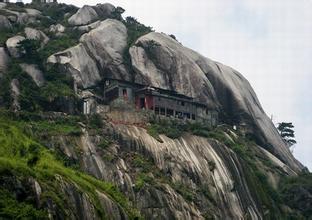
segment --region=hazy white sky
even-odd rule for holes
[[[312,46],[312,0],[235,0],[147,0],[110,0],[109,2],[126,10],[125,15],[130,15],[137,18],[141,22],[152,27],[157,31],[175,35],[182,44],[193,49],[210,58],[230,66],[238,70],[248,79],[255,90],[262,105],[269,116],[273,115],[273,122],[289,121],[294,123],[297,143],[294,154],[301,162],[312,170]],[[77,0],[59,0],[59,2],[81,6],[85,4],[94,5],[108,1],[94,0],[85,1]]]

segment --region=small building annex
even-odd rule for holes
[[[212,126],[217,125],[218,117],[218,112],[209,108],[208,106],[202,103],[195,101],[194,98],[180,94],[172,90],[167,90],[159,88],[114,79],[105,79],[104,84],[104,98],[105,102],[110,103],[118,101],[126,102],[133,105],[137,110],[148,110],[156,115],[188,120],[195,120],[193,121],[208,123]]]

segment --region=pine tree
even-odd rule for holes
[[[295,144],[297,143],[295,139],[294,129],[294,125],[290,122],[281,122],[283,123],[278,123],[278,127],[277,128],[282,138],[288,146],[289,148]]]

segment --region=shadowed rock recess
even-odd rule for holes
[[[122,18],[123,9],[107,3],[94,6],[84,6],[80,9],[70,5],[54,3],[37,3],[27,4],[1,3],[0,12],[0,202],[0,218],[7,219],[174,219],[308,219],[312,214],[312,182],[310,173],[294,158],[273,124],[262,108],[256,95],[248,81],[237,71],[220,63],[213,61],[182,45],[173,36],[155,32],[132,17]],[[147,86],[191,98],[211,111],[218,112],[218,125],[213,127],[204,123],[194,123],[185,120],[156,116],[147,110],[138,110],[128,98],[109,103],[104,94],[104,88],[108,78],[134,86]]]

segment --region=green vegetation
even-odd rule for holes
[[[281,196],[282,201],[283,201],[290,207],[295,210],[299,210],[306,219],[310,219],[308,218],[312,216],[312,174],[310,173],[305,173],[301,174],[297,177],[290,177],[283,179],[280,183],[279,191]]]
[[[1,116],[0,121],[0,173],[9,173],[18,177],[33,177],[43,186],[50,181],[57,181],[57,176],[61,176],[66,181],[70,183],[74,183],[79,189],[88,194],[97,211],[100,216],[105,217],[99,201],[97,191],[100,191],[108,195],[123,208],[132,219],[139,215],[129,204],[127,199],[118,191],[116,187],[109,183],[104,182],[87,175],[65,167],[62,163],[56,159],[52,152],[46,149],[29,137],[25,136],[22,131],[26,129],[23,123],[13,121]],[[54,195],[58,201],[62,201],[62,196],[58,194],[59,190],[55,189],[47,192],[54,193]],[[5,202],[10,205],[13,202],[8,197]],[[8,211],[2,215],[10,215],[10,211]],[[8,205],[4,210],[10,210]],[[48,197],[49,193],[45,195]],[[63,207],[58,207],[62,209]]]
[[[151,136],[160,141],[159,135],[164,134],[168,137],[174,139],[181,137],[183,133],[188,132],[192,133],[192,134],[204,137],[214,137],[213,135],[215,134],[210,127],[205,125],[201,123],[181,122],[181,120],[163,119],[162,120],[156,121],[150,121],[150,125],[147,127],[147,131]]]
[[[297,143],[294,138],[295,138],[294,130],[294,126],[291,122],[287,123],[285,122],[281,122],[283,123],[279,123],[277,128],[281,136],[285,142],[288,146],[289,147],[290,147]]]
[[[13,194],[8,191],[8,190],[0,188],[0,218],[3,219],[47,219],[47,214],[44,210],[37,209],[31,204],[29,204],[25,202],[20,202],[15,198],[14,198]]]
[[[78,44],[78,40],[81,34],[79,32],[75,31],[70,31],[63,36],[57,37],[52,37],[48,43],[40,50],[39,51],[40,58],[43,60],[45,60],[51,55],[57,52],[59,52],[69,48]]]

